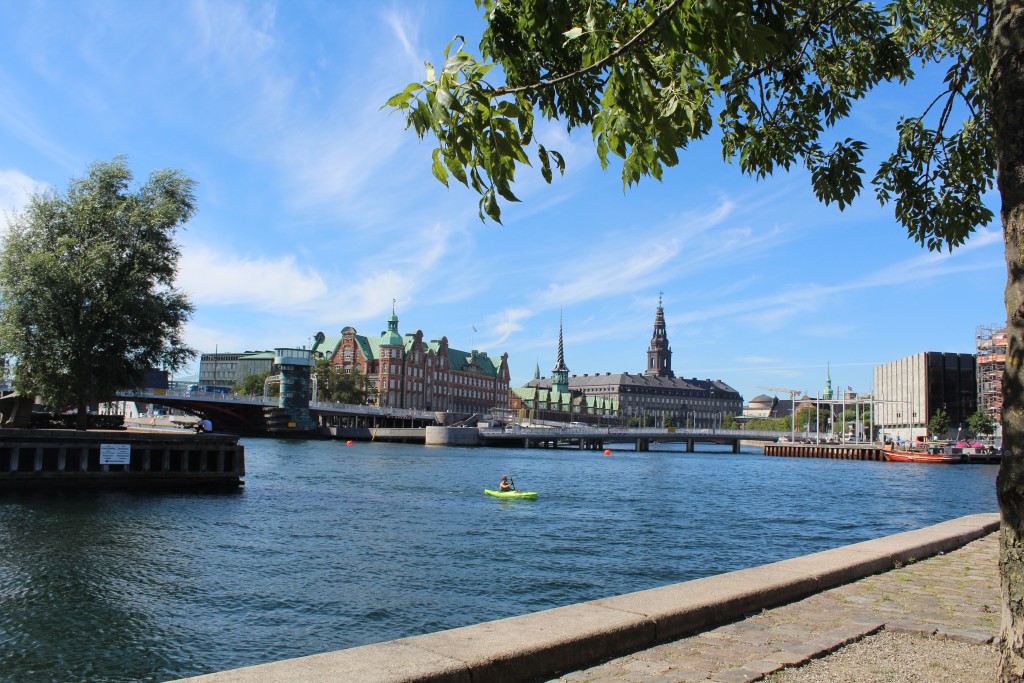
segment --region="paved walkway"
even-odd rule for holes
[[[565,683],[640,683],[706,681],[737,683],[760,680],[768,674],[830,652],[881,629],[955,640],[978,645],[994,642],[1000,628],[1000,604],[997,532],[950,552],[832,589],[729,625],[622,657],[591,668],[571,673],[555,680]]]

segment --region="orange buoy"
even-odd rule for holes
[[[349,440],[345,442],[347,446],[350,446],[354,443],[350,440]]]
[[[610,456],[611,454],[611,450],[607,449],[603,451],[605,456]]]

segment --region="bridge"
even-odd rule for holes
[[[453,445],[540,448],[574,447],[586,450],[603,450],[608,444],[633,443],[637,451],[648,451],[652,443],[684,443],[686,452],[693,452],[696,443],[716,443],[731,446],[732,452],[738,453],[742,442],[776,443],[781,437],[789,438],[789,432],[697,428],[667,428],[565,425],[460,427],[450,425],[456,416],[431,411],[323,402],[309,402],[309,413],[317,425],[313,430],[299,428],[279,406],[276,398],[195,391],[165,391],[142,389],[118,392],[118,400],[143,402],[177,409],[211,420],[218,430],[251,435],[275,435],[418,443],[432,445]]]
[[[178,410],[211,420],[218,431],[234,432],[245,435],[277,435],[314,436],[323,433],[326,429],[396,427],[423,427],[437,422],[437,414],[429,411],[346,404],[334,402],[309,402],[309,412],[316,424],[313,430],[296,423],[289,411],[280,407],[278,398],[197,391],[137,389],[118,391],[117,400],[147,403]]]

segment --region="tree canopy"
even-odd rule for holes
[[[948,413],[943,408],[938,408],[934,413],[928,423],[928,429],[930,433],[943,437],[947,434],[951,426],[951,419]]]
[[[968,417],[967,422],[968,429],[975,434],[981,436],[989,436],[995,433],[996,425],[992,418],[982,410],[979,409]]]
[[[139,385],[148,369],[161,367],[171,372],[180,369],[195,353],[182,342],[182,327],[194,310],[186,295],[174,288],[179,252],[173,236],[195,211],[194,182],[175,169],[154,171],[145,184],[132,191],[133,176],[123,156],[91,165],[85,177],[72,179],[66,192],[48,191],[32,195],[26,209],[15,217],[0,254],[0,347],[15,357],[14,388],[23,395],[38,396],[55,409],[77,408],[79,428],[85,429],[88,402],[110,399],[117,390]]]
[[[271,376],[271,371],[247,376],[238,384],[232,389],[236,392],[244,395],[259,396],[263,395],[267,377]],[[269,396],[278,396],[280,389],[279,383],[273,383],[267,387],[267,392]]]
[[[364,405],[375,395],[373,388],[368,378],[356,369],[346,370],[339,366],[335,365],[328,359],[318,359],[314,371],[317,381],[317,400],[359,405]]]
[[[661,179],[665,167],[675,166],[689,143],[715,133],[720,136],[723,157],[757,178],[802,164],[808,171],[817,198],[845,208],[863,188],[865,142],[834,134],[834,128],[851,113],[853,105],[880,82],[905,82],[914,77],[914,65],[936,63],[947,68],[945,88],[926,109],[898,119],[899,145],[871,176],[878,200],[895,203],[896,215],[914,239],[931,249],[961,244],[975,228],[993,218],[982,197],[993,184],[995,157],[986,98],[988,86],[988,4],[980,2],[902,0],[877,4],[836,0],[713,3],[688,0],[612,3],[601,0],[475,0],[489,20],[476,57],[465,50],[465,40],[459,35],[446,47],[440,69],[427,63],[425,81],[411,84],[387,101],[421,137],[434,136],[433,175],[447,186],[450,176],[481,194],[480,215],[500,222],[500,201],[519,201],[511,189],[518,168],[536,162],[545,181],[551,182],[554,168],[564,172],[564,159],[535,136],[535,117],[560,120],[568,130],[589,126],[602,166],[618,156],[625,187],[647,176]],[[488,78],[498,64],[505,83]]]
[[[1001,681],[1020,680],[1024,665],[1024,523],[1024,333],[1024,126],[1024,6],[1009,0],[773,0],[769,1],[651,0],[621,3],[604,0],[475,0],[487,19],[477,57],[465,50],[466,40],[458,35],[446,48],[439,69],[427,63],[425,78],[390,98],[385,105],[403,114],[416,135],[433,137],[432,173],[445,186],[451,177],[480,193],[480,218],[500,221],[500,201],[519,201],[512,190],[517,170],[535,163],[546,182],[565,169],[564,158],[536,137],[535,117],[559,121],[569,130],[589,128],[601,164],[619,157],[625,187],[676,164],[691,141],[718,134],[724,160],[737,163],[743,173],[759,177],[804,166],[817,198],[843,209],[862,191],[866,144],[837,130],[857,102],[882,82],[907,83],[924,64],[945,69],[945,79],[928,107],[895,120],[897,146],[869,176],[877,200],[889,204],[912,239],[931,250],[955,247],[994,216],[982,200],[995,181],[999,191],[1007,267],[1006,301],[1008,347],[1003,396],[1003,458],[996,488],[1001,511],[1000,560],[1003,594]]]

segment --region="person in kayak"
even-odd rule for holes
[[[509,483],[508,479],[508,475],[502,475],[500,484],[499,485],[499,491],[502,492],[511,491],[515,488]]]

